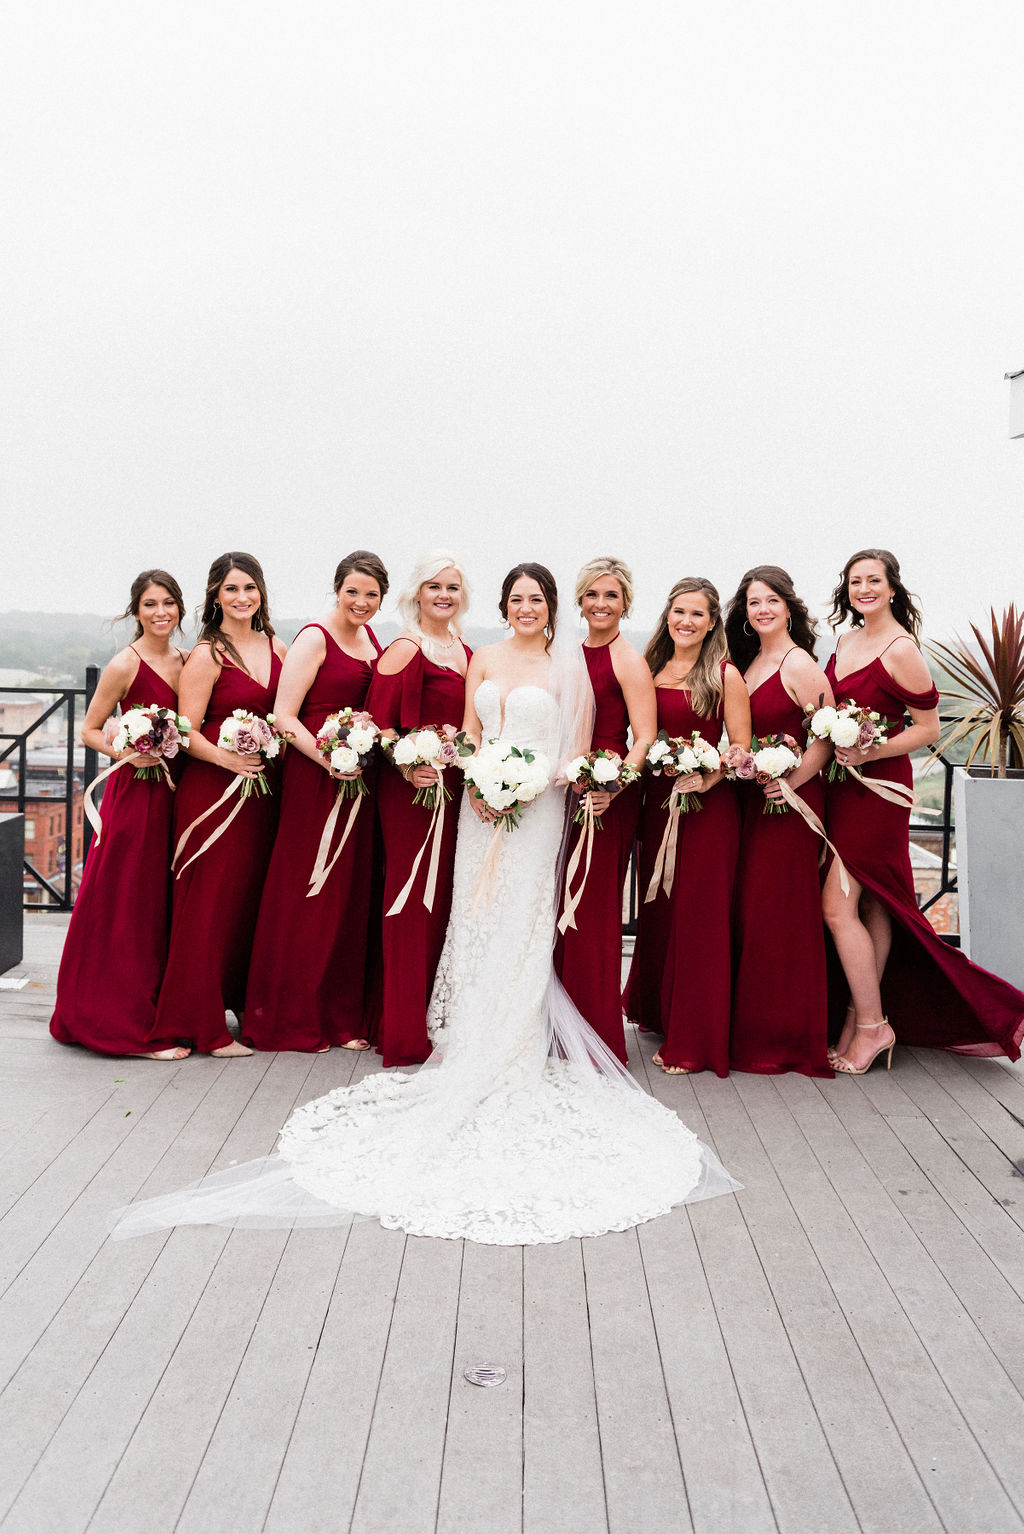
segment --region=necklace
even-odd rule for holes
[[[442,651],[447,651],[453,648],[457,641],[458,637],[457,635],[453,635],[447,643],[442,643],[439,641],[435,641],[436,648]]]

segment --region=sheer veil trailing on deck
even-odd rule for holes
[[[117,1239],[185,1223],[268,1228],[339,1225],[364,1217],[416,1234],[503,1244],[534,1244],[628,1228],[681,1204],[735,1190],[739,1186],[677,1117],[642,1090],[577,1011],[552,970],[556,891],[568,826],[564,792],[556,785],[525,808],[518,830],[504,834],[488,897],[481,901],[476,884],[494,833],[462,802],[451,917],[427,1020],[436,1052],[418,1073],[379,1072],[298,1108],[283,1128],[276,1154],[207,1176],[188,1188],[120,1210],[112,1233]],[[545,752],[557,766],[590,744],[593,698],[578,645],[554,645],[545,686],[516,686],[503,700],[493,680],[479,684],[474,700],[485,734]]]

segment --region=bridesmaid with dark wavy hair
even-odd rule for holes
[[[51,1033],[61,1043],[79,1043],[97,1052],[171,1061],[185,1058],[190,1051],[177,1045],[175,1033],[162,1040],[153,1033],[157,998],[166,960],[170,914],[169,872],[173,792],[165,777],[136,778],[134,765],[125,765],[108,779],[101,802],[102,832],[90,848],[62,953]],[[104,669],[80,733],[85,745],[108,757],[131,756],[131,746],[118,754],[105,735],[104,724],[120,704],[121,711],[154,705],[179,712],[178,689],[185,655],[170,642],[184,617],[184,602],[178,582],[163,569],[149,569],[134,580],[125,614],[137,620],[133,639]],[[169,766],[176,776],[180,755]]]
[[[821,919],[820,838],[796,810],[766,814],[765,798],[782,800],[778,783],[767,784],[762,793],[753,783],[741,785],[745,797],[736,890],[735,973],[730,1051],[732,1069],[761,1073],[795,1072],[826,1077],[833,1073],[827,1057],[827,995],[824,927]],[[785,732],[801,744],[805,737],[806,706],[832,702],[831,686],[814,658],[815,626],[788,573],[776,566],[760,565],[745,573],[729,606],[726,627],[730,655],[748,687],[754,738]],[[824,792],[819,770],[831,754],[829,744],[816,741],[804,750],[801,765],[787,781],[820,820],[824,812]]]
[[[250,553],[230,552],[219,557],[210,567],[198,641],[181,673],[180,709],[193,723],[188,759],[175,799],[174,832],[178,871],[174,880],[170,947],[154,1025],[159,1035],[189,1041],[197,1051],[222,1057],[251,1054],[227,1029],[226,1010],[240,1018],[243,1009],[253,932],[277,819],[278,799],[274,766],[266,768],[274,793],[253,792],[241,799],[237,813],[230,819],[237,797],[216,807],[236,778],[253,778],[264,765],[259,754],[241,755],[217,745],[222,724],[238,708],[264,717],[271,712],[285,648],[274,636],[262,567]],[[214,832],[218,838],[200,850]]]
[[[285,756],[279,828],[260,904],[245,1006],[243,1042],[262,1050],[324,1051],[335,1045],[359,1051],[368,1048],[363,1021],[374,850],[375,762],[368,770],[368,795],[343,799],[327,855],[341,849],[336,861],[327,858],[319,892],[310,892],[322,836],[340,790],[339,775],[316,749],[316,735],[328,716],[345,708],[362,710],[380,648],[369,626],[388,590],[388,574],[378,555],[358,549],[341,560],[334,575],[335,607],[323,623],[309,623],[297,635],[281,671],[275,706],[278,726],[295,737]]]
[[[871,782],[913,788],[910,753],[939,738],[938,694],[918,643],[921,616],[901,577],[899,563],[889,550],[868,548],[849,557],[834,591],[830,625],[851,624],[825,669],[838,698],[881,713],[888,726],[886,741],[874,748],[836,748],[836,760],[841,768],[856,768],[864,782],[848,774],[826,786],[829,835],[849,872],[850,894],[844,896],[833,864],[824,886],[823,910],[851,995],[832,1062],[839,1072],[860,1074],[881,1054],[889,1062],[895,1041],[977,1055],[1019,1056],[1024,1024],[1024,995],[942,941],[918,906],[909,854],[909,806],[889,801],[868,786]]]

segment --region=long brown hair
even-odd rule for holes
[[[728,606],[725,628],[730,657],[741,673],[747,670],[760,649],[759,636],[746,633],[746,599],[749,586],[759,580],[786,602],[790,612],[789,631],[793,643],[814,657],[817,631],[817,623],[809,614],[806,604],[796,595],[791,576],[779,566],[761,565],[752,568],[744,574]]]
[[[848,619],[853,627],[861,626],[865,618],[853,608],[849,599],[849,578],[853,565],[863,560],[873,560],[882,564],[888,581],[893,591],[891,606],[892,615],[911,636],[918,640],[923,618],[911,594],[902,582],[898,559],[887,549],[873,548],[859,551],[848,559],[832,595],[832,609],[828,619],[829,626],[834,629]]]
[[[165,570],[154,568],[140,573],[132,583],[128,602],[125,611],[113,622],[119,622],[132,617],[136,618],[136,626],[132,641],[143,636],[144,630],[138,616],[142,597],[149,586],[154,585],[165,589],[177,605],[178,617],[176,628],[180,629],[184,616],[184,599],[178,582]]]
[[[555,633],[558,598],[556,582],[550,570],[538,563],[527,562],[519,564],[509,571],[503,582],[499,602],[499,610],[504,621],[508,622],[508,603],[513,586],[520,578],[525,576],[534,580],[540,587],[548,608],[548,620],[544,630],[546,637],[545,649],[548,653]]]
[[[209,643],[212,655],[225,654],[241,669],[247,672],[247,667],[233,644],[221,628],[223,613],[217,595],[230,570],[237,568],[256,582],[260,597],[260,607],[250,620],[252,630],[265,633],[272,639],[275,632],[271,624],[265,578],[259,561],[253,555],[243,552],[228,552],[214,560],[209,571],[203,605],[199,616],[200,630],[197,643]]]
[[[676,599],[683,594],[698,593],[706,597],[711,625],[702,642],[698,658],[685,680],[693,708],[702,716],[711,717],[716,713],[724,693],[721,662],[726,658],[727,650],[719,593],[711,581],[702,577],[686,577],[676,582],[670,590],[664,609],[643,655],[653,676],[658,676],[675,653],[675,644],[669,632],[668,618]]]

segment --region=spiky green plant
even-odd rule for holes
[[[966,705],[940,738],[939,749],[944,751],[965,742],[968,748],[966,766],[971,766],[980,754],[993,776],[1006,777],[1007,768],[1024,767],[1024,612],[1019,614],[1014,603],[1000,615],[990,608],[991,640],[987,640],[975,624],[970,625],[980,655],[980,659],[968,642],[956,635],[952,645],[934,643],[927,646],[931,654],[962,690],[943,690],[943,696],[956,699]]]

